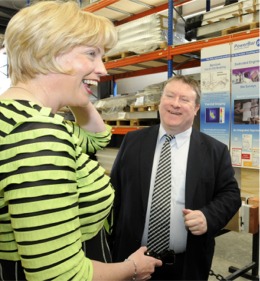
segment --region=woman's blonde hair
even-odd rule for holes
[[[20,81],[25,83],[28,79],[35,78],[37,74],[58,73],[67,73],[57,64],[56,57],[59,55],[68,52],[74,47],[83,45],[91,47],[93,46],[102,47],[107,51],[116,44],[117,38],[117,32],[112,22],[106,18],[81,10],[77,3],[70,1],[66,2],[54,1],[40,1],[19,11],[9,22],[5,34],[5,46],[7,51],[9,67],[9,74],[13,85]]]

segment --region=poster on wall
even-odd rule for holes
[[[201,50],[201,98],[200,121],[200,131],[213,137],[224,143],[229,147],[230,133],[230,66],[230,61],[231,57],[230,52],[230,44],[223,44],[221,45],[205,48]]]
[[[231,106],[232,115],[231,126],[231,153],[233,166],[259,169],[259,107],[259,74],[260,70],[259,63],[259,46],[260,42],[259,38],[253,38],[232,43],[231,50],[232,97]]]

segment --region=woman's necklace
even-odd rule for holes
[[[25,91],[31,95],[34,96],[30,91],[22,87],[16,86],[10,86],[9,89],[15,88],[24,90]]]
[[[42,102],[31,92],[25,88],[18,86],[10,86],[9,89],[20,89],[28,93],[29,95],[30,93],[30,97],[29,100],[36,103],[41,106],[44,106]]]

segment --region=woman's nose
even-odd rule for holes
[[[103,61],[101,57],[100,60],[99,58],[96,65],[95,72],[100,76],[102,76],[107,75],[107,71],[106,69]]]

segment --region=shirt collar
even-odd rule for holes
[[[190,138],[192,130],[192,127],[190,127],[190,128],[183,132],[176,135],[175,134],[175,139],[177,148],[181,147],[186,141]],[[161,141],[165,134],[167,134],[165,130],[161,124],[160,125],[158,139],[158,141]]]

